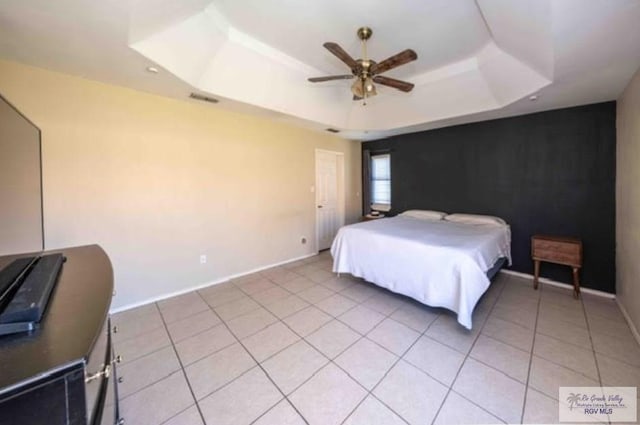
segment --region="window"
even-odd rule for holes
[[[378,155],[371,155],[370,189],[371,203],[371,208],[375,210],[389,211],[391,207],[391,186],[390,163],[390,154],[380,154]]]

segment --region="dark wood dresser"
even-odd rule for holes
[[[540,264],[542,261],[565,265],[572,267],[573,275],[574,295],[577,299],[580,294],[579,270],[582,266],[582,244],[581,240],[576,238],[542,235],[534,235],[532,238],[532,258],[534,261],[534,289],[537,289],[540,269]]]
[[[47,252],[61,252],[67,258],[38,329],[29,333],[0,336],[0,425],[111,425],[121,423],[118,412],[116,362],[112,348],[108,313],[113,292],[113,272],[109,258],[99,246],[93,245]],[[22,255],[0,257],[1,268]]]

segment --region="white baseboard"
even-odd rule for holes
[[[198,284],[173,292],[154,297],[138,302],[110,309],[110,314],[113,314],[128,310],[166,299],[211,286],[230,281],[230,280],[271,268],[308,258],[317,255],[317,253],[310,253],[302,256],[271,264],[221,278],[216,280]]]
[[[581,287],[579,291],[593,295],[610,299],[616,299],[615,294],[613,294],[602,291],[586,288]],[[565,289],[573,290],[573,285],[556,281],[546,278],[540,277],[539,282],[553,286]],[[509,270],[502,269],[500,272],[533,280],[534,276],[530,274]]]
[[[629,326],[632,333],[639,345],[640,345],[640,333],[634,322],[632,320],[626,309],[622,303],[617,299],[616,298],[616,302],[619,307]]]

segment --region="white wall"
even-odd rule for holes
[[[638,70],[617,103],[617,177],[616,188],[617,210],[616,223],[617,255],[616,259],[617,273],[616,291],[618,299],[629,315],[637,330],[640,330],[640,70]]]
[[[93,243],[103,245],[114,265],[117,294],[112,307],[124,306],[278,262],[312,253],[315,246],[315,200],[310,188],[314,183],[314,155],[316,147],[345,153],[346,221],[356,221],[360,213],[360,147],[359,143],[251,116],[228,112],[216,107],[175,100],[7,62],[0,62],[0,92],[42,129],[45,240],[47,249]],[[199,264],[200,254],[208,255],[207,265]],[[307,245],[301,245],[301,237],[307,237]]]

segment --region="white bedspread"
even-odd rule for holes
[[[510,230],[509,226],[474,225],[441,221],[430,221],[401,216],[353,224],[341,227],[330,249],[334,259],[333,272],[349,273],[395,292],[411,297],[424,304],[450,309],[458,314],[458,322],[471,330],[473,308],[491,283],[485,274],[499,258],[506,257],[511,264],[510,247]]]

